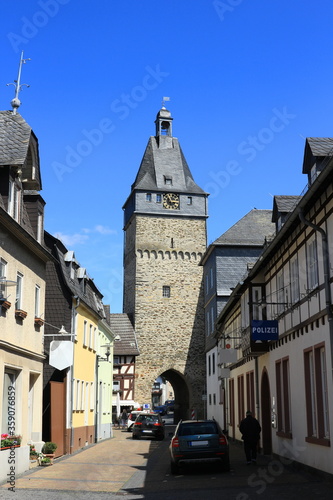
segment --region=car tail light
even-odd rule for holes
[[[134,426],[140,426],[143,424],[140,422],[136,422],[135,421]]]
[[[156,426],[162,426],[162,424],[158,422],[157,422],[152,425]]]
[[[173,437],[171,442],[172,448],[179,448],[179,441],[178,437]]]
[[[219,440],[219,444],[222,445],[227,445],[227,440],[225,436],[224,435],[220,435]]]

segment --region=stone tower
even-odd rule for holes
[[[170,112],[163,107],[158,113],[156,119],[156,134],[150,138],[130,194],[124,205],[124,229],[125,233],[124,256],[124,313],[129,314],[136,332],[140,353],[136,363],[135,400],[143,403],[151,401],[151,391],[154,380],[161,374],[172,384],[175,396],[177,413],[176,418],[188,418],[193,409],[198,417],[203,416],[202,394],[205,387],[205,356],[203,268],[199,264],[206,247],[207,194],[195,183],[178,141],[172,134],[172,118]]]

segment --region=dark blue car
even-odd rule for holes
[[[162,416],[166,414],[167,413],[167,409],[166,405],[161,405],[157,406],[154,406],[154,410],[153,408],[154,413],[158,413],[162,415]]]

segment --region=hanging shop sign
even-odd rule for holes
[[[272,340],[270,341],[278,340],[279,336],[278,327],[278,321],[274,320],[261,320],[263,321],[256,320],[251,321],[251,339],[254,341],[267,341]]]

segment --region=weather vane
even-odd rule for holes
[[[170,97],[163,97],[162,104],[163,109],[165,106],[165,102],[170,101]]]
[[[15,87],[15,96],[13,100],[12,98],[11,105],[13,108],[13,114],[16,114],[17,109],[20,105],[21,103],[18,97],[20,91],[21,91],[23,86],[29,87],[29,85],[20,83],[21,78],[22,64],[26,64],[26,61],[30,61],[32,59],[24,59],[23,56],[23,52],[22,50],[19,66],[18,75],[17,80],[14,80],[14,83],[8,83],[7,86],[12,85]]]

